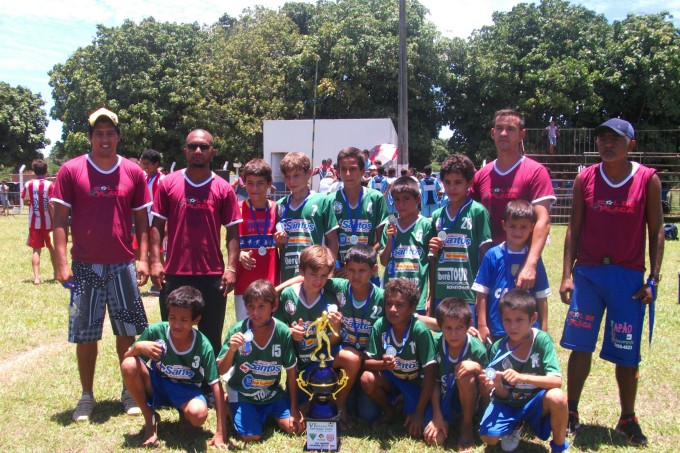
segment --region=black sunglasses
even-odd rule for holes
[[[212,146],[208,144],[190,143],[192,144],[187,144],[187,149],[191,151],[197,149],[195,148],[199,148],[203,151],[208,151]]]

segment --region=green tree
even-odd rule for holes
[[[674,26],[668,13],[664,12],[658,14],[642,15],[631,14],[624,21],[617,21],[613,23],[614,36],[607,49],[608,60],[603,71],[604,79],[601,84],[601,95],[604,100],[603,109],[607,116],[620,116],[631,121],[638,127],[651,127],[656,128],[679,127],[680,121],[680,31]]]
[[[105,105],[118,114],[124,131],[119,150],[122,155],[137,156],[146,148],[153,148],[163,152],[165,163],[169,164],[181,151],[183,139],[189,130],[200,124],[203,118],[195,109],[204,95],[202,87],[197,86],[201,69],[205,32],[196,24],[160,23],[149,17],[138,24],[127,20],[119,27],[106,27],[99,25],[93,44],[79,49],[63,64],[56,64],[50,74],[55,104],[51,112],[52,118],[63,120],[62,142],[55,146],[56,157],[70,157],[88,151],[84,138],[87,131],[86,117],[98,107]]]
[[[449,127],[455,132],[450,142],[455,149],[460,148],[479,158],[494,155],[494,149],[488,135],[494,110],[507,107],[516,108],[525,115],[528,127],[543,127],[551,116],[558,117],[562,126],[589,124],[598,121],[602,115],[602,99],[596,89],[602,78],[601,68],[605,66],[607,44],[611,38],[611,29],[604,16],[580,6],[561,0],[544,0],[537,4],[519,4],[509,12],[493,13],[493,25],[475,31],[467,43],[461,40],[454,40],[447,45],[447,62],[449,77],[443,88],[448,97],[445,109]]]
[[[10,167],[17,167],[42,155],[38,152],[51,142],[44,136],[48,122],[47,115],[42,108],[45,103],[40,95],[32,93],[28,88],[21,86],[13,87],[4,82],[0,82],[0,165]]]

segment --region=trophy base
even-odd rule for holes
[[[337,425],[340,417],[336,415],[335,417],[328,419],[319,419],[307,418],[306,423],[307,442],[304,447],[304,451],[338,451],[340,447],[340,440],[337,433]]]

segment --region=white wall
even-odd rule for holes
[[[396,144],[398,140],[397,133],[390,119],[356,119],[316,120],[313,164],[314,168],[320,165],[321,160],[331,158],[333,163],[337,163],[337,154],[343,147],[352,146],[362,149],[370,149],[379,144],[387,143]],[[272,165],[274,183],[283,182],[283,177],[279,169],[279,163],[286,153],[294,151],[303,152],[312,158],[312,120],[272,120],[263,122],[263,159]],[[314,177],[313,188],[318,187],[318,177]]]

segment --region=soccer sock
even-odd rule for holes
[[[624,420],[632,418],[635,418],[635,412],[634,412],[626,414],[622,413],[620,417],[620,420]]]
[[[93,398],[93,392],[87,392],[83,391],[81,397],[86,397]]]
[[[578,412],[578,407],[579,401],[568,400],[568,408],[569,412]]]

